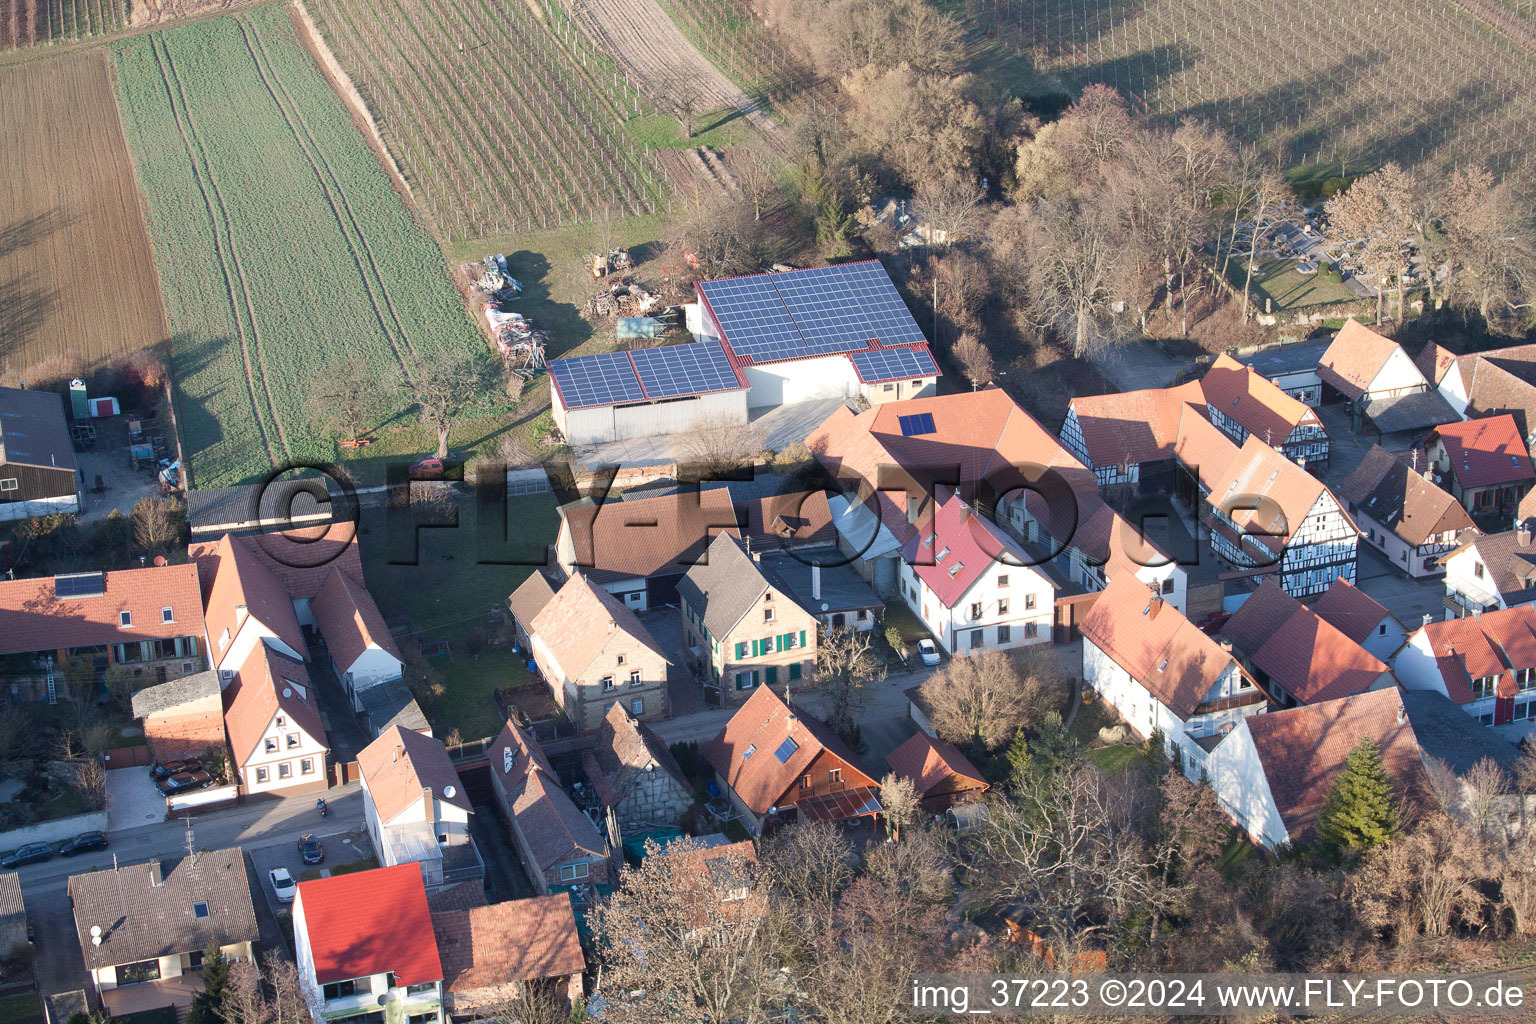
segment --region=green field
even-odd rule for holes
[[[137,37],[114,45],[121,116],[141,191],[173,341],[178,423],[195,487],[219,487],[257,478],[272,467],[333,458],[334,445],[310,427],[304,402],[339,356],[360,354],[387,376],[407,353],[430,356],[483,346],[447,276],[439,248],[405,207],[340,102],[294,35],[286,8],[275,6]],[[377,412],[379,424],[399,423],[407,405],[399,391],[381,387]]]

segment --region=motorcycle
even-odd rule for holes
[[[317,800],[317,807],[322,817],[323,818],[327,816],[328,810],[325,800],[322,798]]]

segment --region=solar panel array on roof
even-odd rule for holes
[[[628,403],[734,389],[743,387],[718,340],[691,344],[566,358],[550,361],[549,368],[567,409]]]
[[[717,342],[703,342],[694,344],[635,350],[630,353],[641,384],[649,398],[671,397],[737,388],[741,384],[721,345]]]
[[[105,591],[104,572],[72,574],[55,576],[54,581],[56,598],[71,598],[101,596]]]
[[[867,383],[937,375],[938,369],[932,356],[926,347],[871,350],[850,353],[860,379]]]
[[[699,283],[732,351],[757,363],[865,349],[872,339],[887,347],[914,344],[926,341],[879,262],[869,262]]]
[[[898,421],[903,436],[917,436],[935,433],[936,429],[931,412],[898,417]]]

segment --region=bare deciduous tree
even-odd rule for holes
[[[947,250],[953,245],[969,241],[982,219],[982,204],[986,196],[976,181],[960,174],[952,173],[947,175],[929,174],[920,180],[914,192],[913,212],[919,222],[931,231],[930,241],[940,249]]]
[[[152,556],[162,554],[180,540],[182,527],[186,520],[185,506],[179,501],[172,499],[145,497],[135,503],[131,515],[134,542]]]
[[[899,842],[903,828],[917,821],[919,814],[919,801],[912,781],[891,771],[881,780],[879,799],[891,838]]]
[[[1459,168],[1446,183],[1441,224],[1444,235],[1443,247],[1453,280],[1466,286],[1452,294],[1467,296],[1460,306],[1475,307],[1485,323],[1499,310],[1517,306],[1525,302],[1531,281],[1536,278],[1536,230],[1532,226],[1529,207],[1508,183],[1495,183],[1489,173],[1479,167]]]
[[[995,371],[991,352],[979,338],[970,332],[966,332],[955,342],[954,355],[961,365],[963,372],[974,388],[990,383],[993,379]]]
[[[1036,201],[1025,231],[1031,256],[1027,271],[1031,316],[1038,327],[1054,329],[1070,341],[1073,355],[1080,358],[1105,344],[1113,334],[1111,320],[1119,302],[1115,287],[1125,268],[1118,262],[1123,252],[1123,240],[1116,217],[1102,199],[1064,196]]]
[[[1048,646],[1023,648],[1017,653],[989,650],[950,659],[946,667],[923,684],[920,692],[931,707],[930,719],[938,735],[950,743],[994,750],[1010,741],[1020,728],[1038,725],[1045,713],[1060,701],[1063,676],[1054,651]]]
[[[1330,242],[1341,247],[1357,242],[1361,248],[1347,250],[1344,257],[1357,263],[1369,283],[1377,289],[1377,320],[1385,316],[1385,288],[1395,280],[1397,292],[1397,318],[1402,318],[1410,251],[1407,235],[1412,217],[1413,180],[1396,163],[1388,163],[1379,170],[1356,181],[1326,204]]]
[[[704,417],[690,429],[677,437],[676,444],[679,455],[679,463],[684,464],[702,480],[714,479],[751,465],[763,449],[763,438],[752,426],[718,415]]]
[[[493,386],[494,371],[483,353],[461,353],[428,358],[413,354],[406,356],[403,369],[397,378],[397,386],[411,395],[416,405],[421,422],[435,431],[437,438],[436,456],[441,459],[449,455],[448,439],[454,422],[475,402],[483,397]]]
[[[769,883],[797,906],[809,908],[829,909],[854,875],[850,862],[854,851],[838,826],[823,822],[806,822],[785,828],[763,844],[759,854]]]
[[[339,356],[328,363],[323,371],[314,378],[314,387],[305,403],[312,426],[322,432],[348,439],[357,438],[364,433],[369,418],[376,410],[381,382],[378,371],[372,362],[358,355]]]
[[[107,788],[106,771],[101,761],[93,757],[80,763],[74,778],[74,787],[91,808],[98,810],[106,807]]]
[[[855,715],[860,708],[869,687],[883,680],[886,674],[885,666],[872,647],[872,631],[850,628],[830,628],[818,638],[817,671],[813,686],[830,704],[830,723],[840,732],[849,733],[853,730]]]

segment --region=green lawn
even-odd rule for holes
[[[684,137],[682,127],[677,118],[665,113],[646,114],[632,118],[623,125],[624,131],[637,142],[656,148],[687,149],[702,146],[722,148],[743,143],[752,137],[753,131],[738,110],[728,109],[696,114],[692,117],[695,133],[692,137]]]
[[[362,857],[354,861],[329,867],[329,876],[335,876],[375,869],[380,866],[377,857]],[[300,873],[300,881],[307,881],[322,877],[322,868],[309,868]]]
[[[1085,751],[1086,759],[1107,774],[1112,775],[1122,772],[1138,758],[1141,752],[1140,748],[1130,744],[1115,744],[1106,747],[1090,748]]]
[[[43,1015],[37,998],[33,994],[25,993],[13,996],[0,997],[0,1024],[31,1024],[42,1021]]]
[[[496,735],[504,724],[493,694],[498,689],[523,686],[533,681],[524,661],[524,655],[511,653],[510,647],[501,646],[485,650],[476,659],[457,647],[451,657],[433,661],[442,674],[446,689],[445,695],[431,706],[427,711],[436,735],[443,739],[455,728],[465,741]]]
[[[1303,275],[1296,270],[1296,260],[1292,258],[1261,260],[1254,274],[1250,295],[1253,306],[1263,313],[1266,299],[1272,300],[1272,313],[1308,306],[1355,302],[1358,298],[1342,283],[1329,282],[1322,274]],[[1228,278],[1240,293],[1244,283],[1242,256],[1235,256],[1228,267]]]
[[[885,604],[882,623],[884,628],[897,627],[901,632],[902,636],[911,641],[931,636],[931,633],[915,614],[901,601],[893,600]]]

